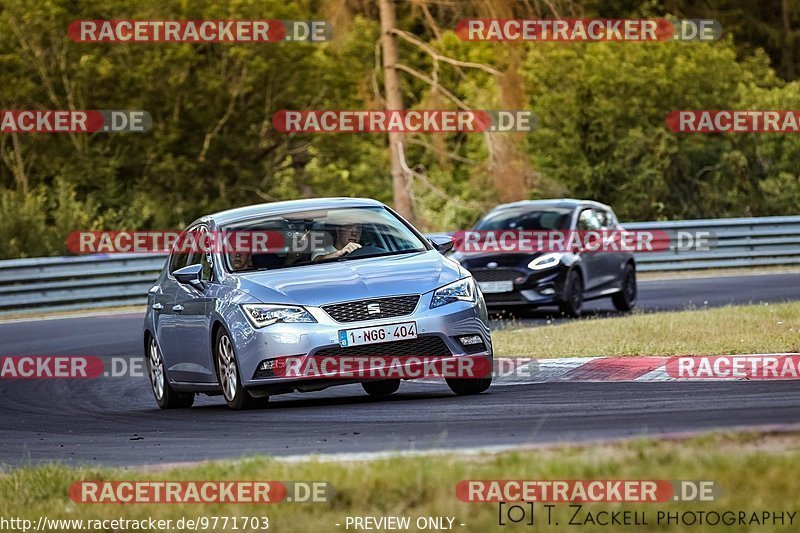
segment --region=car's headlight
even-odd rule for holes
[[[312,323],[317,321],[304,307],[296,306],[264,304],[244,304],[242,307],[248,319],[255,328],[262,328],[279,322],[296,323]]]
[[[467,277],[439,288],[435,290],[431,301],[430,308],[434,308],[458,301],[474,301],[476,294],[473,277]]]
[[[546,253],[534,259],[528,264],[528,268],[535,270],[541,270],[557,266],[560,262],[564,254],[555,252],[553,253]]]

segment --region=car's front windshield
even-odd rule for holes
[[[368,207],[325,209],[281,214],[229,224],[222,229],[226,232],[263,232],[272,239],[276,238],[281,241],[279,246],[269,248],[266,252],[242,250],[226,254],[228,271],[235,272],[277,269],[335,261],[342,261],[424,251],[428,249],[419,237],[391,212],[383,207]]]
[[[505,209],[489,214],[475,226],[477,230],[561,230],[569,229],[570,218],[572,211],[566,208],[547,208],[533,209],[527,207]]]

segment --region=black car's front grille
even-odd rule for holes
[[[484,300],[487,304],[492,303],[503,303],[508,302],[512,303],[517,302],[528,302],[520,293],[515,291],[516,292],[490,293],[484,293]]]
[[[422,336],[415,339],[346,347],[338,347],[323,348],[315,353],[315,357],[333,357],[342,356],[369,357],[373,356],[392,357],[445,357],[453,355],[441,337],[435,336]]]
[[[482,269],[470,269],[470,271],[476,281],[480,282],[501,281],[513,281],[518,278],[527,275],[522,271],[511,268]]]
[[[403,316],[411,314],[415,309],[419,299],[419,295],[404,296],[359,300],[322,306],[323,310],[337,322],[353,322]]]

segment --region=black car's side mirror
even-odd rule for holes
[[[444,254],[453,249],[455,242],[453,238],[448,235],[429,235],[428,239],[436,250],[441,253]]]
[[[178,282],[184,284],[188,284],[200,290],[202,290],[204,286],[201,280],[202,269],[202,265],[198,264],[194,264],[179,269],[172,273],[173,275]]]

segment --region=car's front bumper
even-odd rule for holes
[[[484,292],[483,295],[487,306],[492,307],[522,305],[529,306],[557,304],[563,294],[564,270],[560,266],[540,272],[520,269],[515,269],[516,274],[509,275],[507,281],[512,281],[512,290],[503,292]],[[490,282],[494,270],[482,268],[470,270],[480,287],[482,278]]]
[[[289,392],[294,389],[309,390],[357,380],[343,380],[315,379],[310,382],[301,378],[270,375],[258,371],[262,361],[291,357],[315,357],[319,354],[346,355],[349,348],[341,348],[339,342],[339,330],[411,322],[416,322],[418,339],[433,341],[419,343],[421,351],[445,345],[449,357],[492,357],[492,348],[485,303],[479,294],[477,302],[456,302],[433,309],[429,308],[432,293],[422,295],[414,312],[408,315],[377,320],[342,323],[334,321],[325,311],[318,307],[305,307],[317,319],[317,323],[279,323],[263,328],[253,328],[243,314],[236,328],[231,328],[243,385],[249,389],[269,389],[280,392]],[[478,352],[464,347],[457,339],[466,335],[479,335],[483,341],[483,350]],[[413,353],[389,348],[390,355],[422,357],[441,356],[440,350],[436,348],[436,353]],[[353,349],[371,345],[357,345]],[[407,341],[394,341],[393,345]]]

